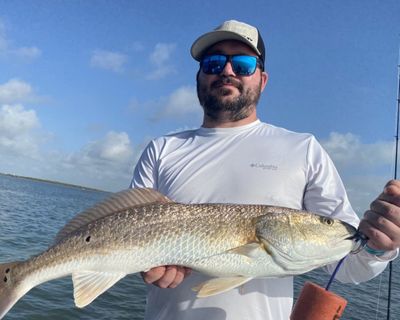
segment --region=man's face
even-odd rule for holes
[[[214,120],[218,120],[222,116],[227,117],[231,121],[237,121],[248,117],[250,113],[255,111],[260,95],[266,84],[267,79],[267,75],[258,68],[255,73],[249,76],[242,76],[236,75],[229,61],[220,74],[212,75],[206,74],[200,70],[197,79],[197,91],[199,100],[207,116]],[[255,52],[248,46],[238,41],[224,41],[218,43],[210,48],[206,54],[247,55],[256,56]]]

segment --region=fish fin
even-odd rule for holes
[[[126,275],[125,273],[96,272],[90,271],[80,271],[72,273],[72,277],[74,289],[74,295],[75,305],[80,308],[82,308],[89,304],[94,300],[100,295],[111,287]]]
[[[2,319],[5,315],[13,306],[24,294],[30,290],[30,288],[18,289],[21,287],[16,286],[16,282],[13,276],[13,269],[22,262],[12,262],[10,263],[0,264],[0,319]]]
[[[261,243],[257,242],[250,242],[250,243],[231,249],[227,252],[230,253],[237,254],[245,256],[252,259],[258,257],[259,253],[260,253],[260,249],[264,251],[263,246]]]
[[[173,202],[160,193],[155,190],[146,188],[137,188],[135,189],[129,189],[113,194],[108,198],[92,207],[85,210],[77,215],[64,226],[58,233],[55,239],[55,244],[59,242],[69,234],[79,228],[99,219],[122,211],[130,207],[153,203],[166,203]]]
[[[261,245],[264,251],[268,253],[267,254],[271,255],[272,256],[273,254],[272,249],[271,251],[270,244],[268,242],[263,239],[261,239]]]
[[[225,292],[237,287],[253,279],[252,277],[242,277],[239,276],[235,277],[214,278],[203,283],[202,283],[191,290],[197,291],[197,297],[202,298],[211,296]]]
[[[203,261],[213,257],[220,256],[228,254],[233,254],[240,255],[243,259],[244,257],[243,262],[251,263],[261,255],[265,255],[265,250],[262,243],[256,242],[251,242],[244,245],[230,249],[224,252],[209,256],[206,258],[201,258],[197,260],[194,262]]]

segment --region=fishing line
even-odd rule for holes
[[[290,319],[293,320],[316,319],[340,319],[347,304],[347,300],[329,290],[330,287],[341,266],[348,255],[339,260],[332,273],[328,283],[325,289],[311,282],[307,281],[304,285],[291,313]],[[350,236],[345,240],[353,240],[359,244],[358,247],[354,246],[350,253],[353,254],[357,253],[363,249],[367,241],[367,237],[357,230],[354,235]]]
[[[379,319],[378,318],[380,304],[381,292],[382,277],[382,273],[379,277],[379,283],[378,296],[376,310],[376,315],[375,320]]]
[[[368,240],[368,238],[358,230],[357,230],[355,234],[351,237],[347,239],[351,239],[359,243],[358,247],[354,249],[349,253],[354,254],[355,254],[363,250]],[[326,287],[325,288],[326,291],[329,291],[329,289],[337,273],[348,255],[346,255],[339,261],[334,270],[330,278]]]
[[[394,179],[397,180],[397,171],[398,155],[400,123],[400,48],[399,46],[398,79],[397,108],[396,126],[395,145],[395,152],[394,175]],[[358,229],[354,236],[348,238],[360,243],[358,247],[350,252],[353,254],[360,252],[366,246],[368,239],[365,235],[363,235]],[[392,260],[389,263],[389,276],[388,295],[387,316],[387,320],[390,320],[391,297],[392,277]],[[325,291],[329,291],[329,289],[333,281],[344,261],[348,255],[347,255],[341,259],[336,266],[331,276],[325,289]],[[298,300],[292,313],[296,317],[300,315],[305,310],[301,310],[301,307],[297,308],[299,300]],[[380,278],[379,290],[379,294],[376,313],[376,319],[378,318],[381,284],[381,280]],[[308,291],[304,296],[311,295]],[[302,291],[299,299],[304,295]],[[302,290],[305,291],[305,286]],[[321,291],[319,294],[322,295]],[[345,308],[346,300],[344,306]],[[371,248],[369,248],[372,252]]]
[[[395,181],[397,178],[397,174],[398,154],[399,138],[400,106],[400,47],[399,45],[398,66],[397,64],[398,72],[398,81],[397,104],[397,109],[396,124],[395,147],[394,173],[394,177]],[[389,269],[388,292],[387,315],[387,320],[390,320],[391,304],[392,281],[392,278],[393,264],[391,260],[389,263]]]
[[[335,268],[335,269],[330,278],[326,287],[325,288],[326,291],[329,291],[329,289],[337,273],[343,262],[347,256],[347,255],[340,260]]]

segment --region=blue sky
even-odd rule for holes
[[[202,118],[195,91],[195,76],[198,66],[188,53],[192,42],[203,33],[230,19],[237,19],[257,26],[262,33],[267,49],[266,68],[269,75],[269,82],[258,107],[259,117],[264,121],[296,131],[313,133],[327,150],[337,165],[356,209],[363,210],[393,174],[394,140],[397,87],[397,69],[400,38],[400,4],[399,0],[301,1],[150,1],[73,1],[41,1],[1,0],[0,5],[0,172],[24,175],[116,191],[127,187],[137,158],[150,139],[173,131],[198,127]]]

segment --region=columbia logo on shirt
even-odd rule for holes
[[[278,170],[278,166],[270,164],[260,163],[261,162],[257,163],[251,163],[250,166],[252,168],[259,168],[265,170]]]

